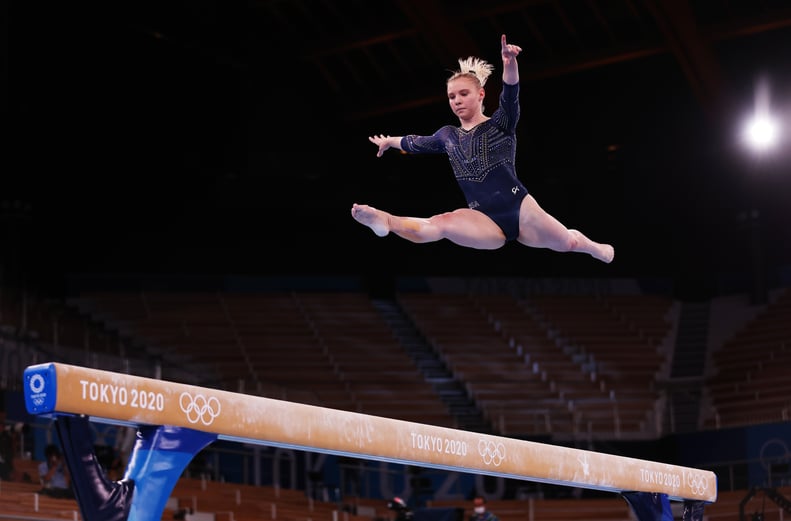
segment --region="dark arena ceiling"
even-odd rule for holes
[[[20,256],[37,273],[139,271],[245,273],[267,275],[302,273],[476,274],[539,276],[670,276],[691,279],[710,273],[743,274],[751,270],[756,235],[770,272],[791,263],[788,202],[791,198],[789,137],[772,157],[756,159],[738,145],[738,123],[753,108],[755,86],[764,79],[791,130],[791,4],[786,0],[342,0],[327,0],[24,2],[9,3],[7,122],[14,167],[4,181],[4,211],[23,236]],[[425,216],[464,205],[445,158],[390,155],[377,159],[368,134],[429,134],[452,121],[443,86],[458,57],[481,56],[499,67],[487,86],[487,107],[494,106],[500,86],[499,38],[502,33],[525,50],[519,58],[522,88],[518,164],[520,177],[546,209],[566,224],[616,246],[616,262],[606,267],[586,258],[508,246],[497,252],[471,252],[448,244],[412,245],[393,237],[377,238],[349,217],[352,202],[364,202],[403,214]],[[749,224],[755,208],[762,217],[757,228]]]

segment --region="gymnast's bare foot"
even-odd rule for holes
[[[370,228],[378,236],[382,237],[387,235],[390,230],[388,224],[388,218],[387,213],[367,205],[359,205],[355,203],[352,208],[351,213],[354,219]]]
[[[599,260],[608,264],[611,263],[614,258],[614,250],[613,245],[598,243],[589,239],[577,229],[568,229],[573,239],[573,246],[571,251],[584,252]]]
[[[614,257],[614,247],[605,243],[600,249],[600,253],[592,255],[597,259],[609,264],[613,261]]]

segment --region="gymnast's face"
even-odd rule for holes
[[[478,82],[471,78],[463,76],[450,80],[447,84],[447,94],[451,110],[462,120],[470,119],[478,115],[481,111],[481,105],[484,98],[485,92],[483,88],[479,86]]]

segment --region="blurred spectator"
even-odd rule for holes
[[[395,521],[412,521],[414,517],[414,513],[411,509],[402,498],[398,497],[394,497],[393,499],[387,502],[387,508],[392,511],[396,512],[396,516]]]
[[[70,479],[66,465],[59,448],[55,444],[50,444],[45,447],[45,460],[38,465],[39,477],[42,487],[40,493],[59,498],[75,498],[71,486]]]
[[[498,517],[487,509],[486,505],[486,501],[484,497],[479,496],[474,498],[473,505],[474,513],[470,516],[469,521],[498,521]]]
[[[13,480],[14,472],[14,437],[11,425],[2,425],[2,432],[0,432],[0,480],[8,481]]]

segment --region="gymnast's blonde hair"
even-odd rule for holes
[[[483,88],[488,78],[494,70],[494,66],[484,60],[471,56],[465,59],[461,58],[458,61],[459,65],[459,69],[453,73],[447,81],[449,82],[462,76],[473,77]]]

